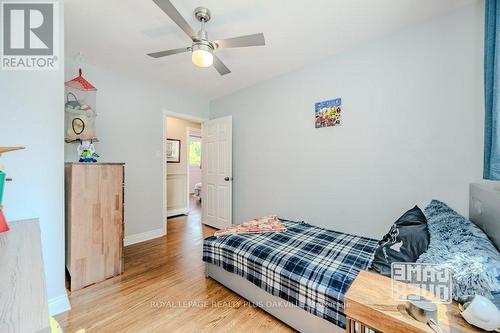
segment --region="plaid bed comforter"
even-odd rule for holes
[[[271,294],[281,298],[313,314],[323,318],[345,329],[345,317],[343,309],[345,293],[359,272],[366,269],[371,262],[378,241],[372,239],[333,231],[313,226],[306,223],[282,220],[288,231],[281,233],[247,234],[236,234],[219,237],[209,237],[205,239],[203,249],[203,261],[219,266],[227,271],[241,276]]]

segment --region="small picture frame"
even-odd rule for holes
[[[340,97],[336,99],[315,103],[315,128],[331,127],[335,126],[337,127],[341,125],[342,102]]]
[[[181,140],[177,139],[168,139],[167,137],[166,144],[166,157],[167,163],[180,163],[180,158]]]

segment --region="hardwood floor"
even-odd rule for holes
[[[83,328],[88,332],[219,332],[293,332],[291,328],[260,309],[252,306],[239,296],[213,280],[205,278],[204,265],[201,259],[203,238],[212,234],[215,229],[200,224],[200,212],[196,204],[189,215],[168,219],[168,236],[125,247],[125,271],[122,275],[71,293],[69,297],[72,310],[56,317],[66,333],[73,333]]]

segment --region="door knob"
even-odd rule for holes
[[[233,179],[233,177],[226,177],[225,176],[224,181],[232,181]]]

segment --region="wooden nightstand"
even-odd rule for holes
[[[433,333],[434,331],[428,326],[415,320],[407,314],[404,308],[404,302],[398,302],[392,298],[392,288],[391,279],[382,275],[366,271],[362,271],[357,277],[346,294],[345,298],[346,330],[347,333],[354,333],[356,332],[365,333],[365,329],[377,332],[390,333],[409,333],[426,332]],[[470,325],[461,317],[457,302],[450,304],[437,304],[438,308],[439,325],[443,332],[485,332]]]

